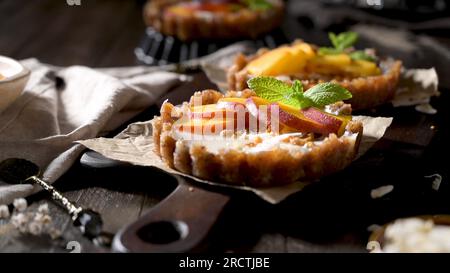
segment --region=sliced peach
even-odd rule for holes
[[[246,99],[246,100],[245,104],[247,109],[253,117],[258,117],[260,111],[260,107],[264,105],[268,105],[272,103],[268,101],[259,97],[253,96],[251,97]]]
[[[344,74],[353,76],[357,77],[362,76],[380,75],[381,71],[377,65],[373,62],[362,60],[352,60],[348,54],[337,54],[331,55],[318,56],[310,60],[305,67],[305,71],[314,72],[325,74]]]
[[[282,46],[273,50],[269,51],[247,64],[246,68],[249,74],[257,76],[265,76],[288,75],[297,73],[302,71],[308,60],[314,57],[315,55],[314,51],[311,46],[305,43],[302,43],[291,46]]]
[[[320,55],[315,58],[311,61],[311,63],[319,65],[330,66],[338,67],[342,67],[350,65],[352,60],[348,54],[332,54],[328,55],[324,55],[322,56]]]
[[[174,123],[173,127],[177,130],[183,133],[188,133],[200,135],[214,135],[218,134],[224,130],[235,130],[237,125],[236,120],[234,119],[223,119],[216,118],[212,119],[193,119],[179,120],[178,122]]]
[[[298,43],[291,46],[291,50],[295,53],[294,54],[299,50],[303,51],[303,53],[305,53],[308,58],[309,59],[315,57],[316,54],[313,48],[310,44],[306,43]]]
[[[233,110],[238,111],[244,109],[245,109],[245,105],[246,99],[244,98],[239,98],[231,97],[229,98],[225,98],[219,99],[219,101],[217,103],[217,108],[221,108]]]
[[[321,133],[327,134],[332,133],[338,134],[340,130],[343,123],[343,121],[335,116],[327,113],[318,109],[313,107],[308,107],[310,108],[302,109],[301,111],[304,116],[321,124],[322,126]]]
[[[219,108],[218,105],[214,104],[206,104],[208,105],[203,105],[190,107],[188,114],[189,119],[190,118],[199,118],[208,119],[217,118],[233,117],[235,112],[231,109],[223,108]]]
[[[279,126],[279,130],[283,130],[284,127],[302,132],[310,132],[324,134],[334,133],[339,134],[343,134],[347,120],[344,125],[344,119],[327,113],[316,108],[310,107],[303,110],[289,105],[281,103],[274,104],[264,99],[257,97],[252,97],[247,100],[246,105],[251,115],[257,117],[260,122],[267,122],[267,126],[273,128],[274,124]],[[267,106],[268,110],[263,109],[261,112],[261,106]],[[262,117],[260,115],[266,111],[266,116]],[[277,117],[273,116],[275,111],[277,111]]]
[[[324,134],[329,134],[334,129],[326,127],[328,126],[317,121],[304,116],[302,112],[298,109],[293,111],[284,107],[278,107],[278,115],[279,123],[286,126],[297,130],[298,131],[307,133],[310,132]],[[274,121],[272,116],[271,123],[275,122]]]
[[[305,117],[299,109],[282,103],[272,103],[267,100],[257,97],[251,97],[247,99],[246,104],[248,110],[252,116],[257,118],[259,131],[262,127],[271,128],[271,130],[278,129],[279,131],[285,127],[291,128],[301,132],[327,133],[331,130],[326,128],[324,125],[314,120]]]
[[[342,68],[347,73],[351,75],[358,76],[366,76],[377,75],[381,74],[381,71],[376,64],[376,63],[368,61],[362,60],[354,60],[351,65]]]

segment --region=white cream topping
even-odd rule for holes
[[[303,145],[302,146],[284,142],[288,137],[303,136],[303,133],[292,133],[277,135],[270,133],[242,133],[236,136],[217,135],[211,136],[194,136],[193,134],[174,131],[172,135],[176,140],[180,140],[187,141],[192,144],[200,144],[206,148],[210,152],[216,154],[223,150],[235,149],[247,153],[256,153],[274,150],[275,149],[281,149],[289,151],[292,154],[300,152],[307,152],[311,150],[311,146]],[[356,139],[357,133],[346,132],[343,137]],[[317,146],[323,144],[323,139],[310,142],[313,146]]]

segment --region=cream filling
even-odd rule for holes
[[[285,150],[292,154],[308,152],[312,150],[312,147],[321,145],[324,141],[325,138],[318,140],[316,140],[304,145],[297,145],[290,143],[282,142],[289,137],[296,136],[303,136],[303,133],[291,133],[279,135],[275,135],[270,133],[245,133],[235,136],[213,135],[215,136],[195,136],[192,134],[173,131],[172,137],[177,140],[188,142],[190,145],[197,144],[202,145],[209,152],[215,154],[228,150],[237,150],[246,153],[257,153],[271,151],[278,149]],[[358,133],[352,133],[347,131],[341,138],[349,138],[355,141]]]

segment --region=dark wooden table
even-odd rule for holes
[[[449,111],[444,102],[449,102],[447,93],[438,100],[432,100],[440,111],[438,116],[426,116],[411,109],[394,110],[388,107],[368,114],[396,115],[398,119],[384,138],[366,155],[345,171],[327,178],[275,206],[266,203],[249,193],[231,192],[232,199],[206,241],[204,250],[219,252],[306,252],[365,251],[365,245],[369,234],[366,229],[370,224],[382,224],[397,217],[427,213],[449,213],[450,207],[447,203],[449,190],[446,180],[448,164],[435,158],[447,150],[448,129],[444,125]],[[141,38],[145,28],[141,19],[142,1],[81,1],[81,6],[68,6],[65,1],[46,0],[38,1],[14,1],[0,1],[0,54],[19,59],[35,57],[44,62],[64,66],[79,64],[95,67],[122,66],[137,64],[133,51]],[[90,169],[77,163],[60,179],[54,184],[81,206],[93,208],[102,214],[106,231],[113,233],[134,220],[161,200],[174,189],[175,183],[165,175],[148,168]],[[44,202],[48,202],[55,225],[63,230],[62,240],[57,241],[33,236],[20,236],[15,233],[0,236],[0,252],[67,252],[66,243],[73,240],[81,243],[83,252],[109,251],[98,247],[82,237],[79,231],[72,227],[69,217],[57,206],[53,204],[44,192],[28,198],[32,210]],[[193,91],[213,86],[202,73],[196,73],[194,81],[177,89],[180,101]],[[395,184],[395,191],[386,197],[376,200],[370,199],[370,189],[387,184]],[[437,172],[445,176],[439,193],[431,190],[430,181],[424,180],[423,175]],[[151,118],[154,112],[150,109],[133,120],[145,120]],[[420,126],[419,141],[413,130],[418,123]],[[435,125],[438,129],[431,133],[430,125]]]

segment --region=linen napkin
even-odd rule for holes
[[[120,68],[96,69],[80,66],[74,66],[62,68],[52,66],[41,63],[35,59],[28,59],[21,62],[32,71],[30,79],[22,95],[0,115],[0,161],[11,157],[28,159],[41,167],[42,177],[47,182],[52,183],[68,170],[84,149],[82,145],[74,142],[103,135],[109,131],[113,130],[152,104],[165,94],[188,78],[184,75],[162,71],[157,71],[153,68],[140,66]],[[19,185],[8,185],[0,181],[0,204],[10,204],[14,198],[25,197],[40,190],[29,184]]]

